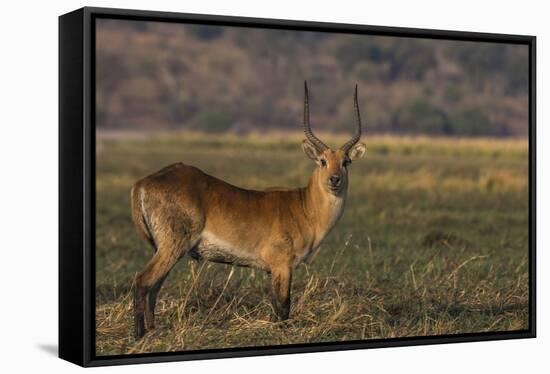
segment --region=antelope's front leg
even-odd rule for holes
[[[281,266],[271,270],[272,283],[271,284],[271,290],[272,304],[276,314],[276,319],[283,321],[289,318],[290,309],[291,272],[291,268],[286,266]]]

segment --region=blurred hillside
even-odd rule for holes
[[[123,130],[144,130],[197,129],[214,132],[230,131],[242,133],[252,130],[296,130],[301,125],[303,106],[303,82],[306,78],[310,86],[311,116],[314,129],[338,132],[353,131],[353,85],[358,82],[363,121],[366,132],[463,136],[526,136],[528,129],[528,51],[527,46],[356,35],[130,21],[99,20],[97,26],[97,128]]]

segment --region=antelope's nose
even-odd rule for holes
[[[331,185],[334,186],[338,186],[340,182],[340,177],[336,175],[331,175],[329,179]]]

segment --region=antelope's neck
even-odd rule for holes
[[[304,192],[304,208],[311,224],[314,230],[313,248],[316,248],[335,225],[343,212],[347,193],[347,184],[338,196],[331,193],[325,188],[321,184],[315,172],[314,172]]]

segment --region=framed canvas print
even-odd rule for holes
[[[83,366],[92,366],[535,337],[535,36],[510,35],[96,8],[84,8],[59,17],[59,228],[59,357]]]

